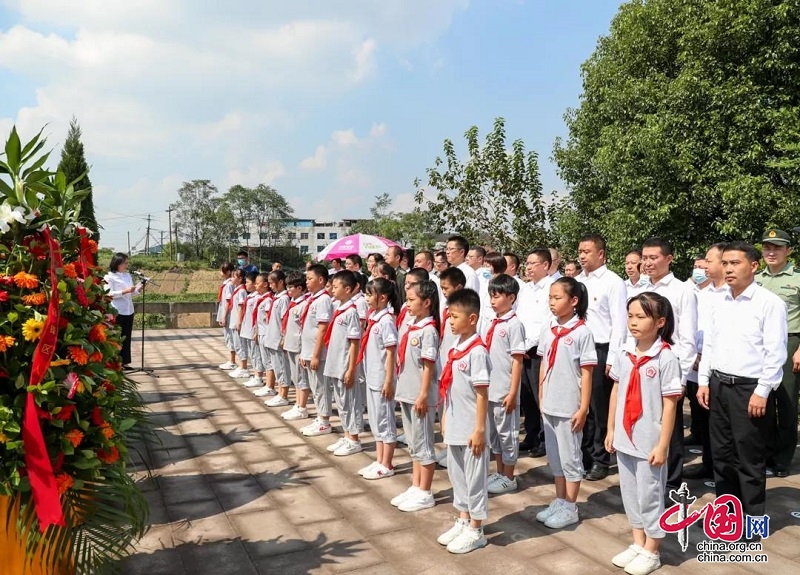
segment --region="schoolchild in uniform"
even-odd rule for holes
[[[236,356],[239,360],[239,367],[229,372],[230,376],[235,379],[244,378],[249,378],[250,374],[247,368],[248,354],[247,346],[243,343],[239,333],[244,312],[244,307],[247,296],[244,273],[242,270],[234,270],[231,277],[234,288],[228,303],[227,322],[228,327],[231,331],[231,335]]]
[[[300,430],[304,436],[315,436],[328,434],[332,431],[330,420],[332,409],[332,388],[324,373],[327,356],[327,348],[325,342],[325,335],[333,314],[331,297],[325,287],[328,282],[328,270],[323,264],[312,264],[306,271],[306,283],[309,294],[308,298],[300,314],[299,320],[301,332],[300,366],[308,371],[309,384],[316,409],[316,418],[312,423]]]
[[[254,391],[254,395],[258,397],[269,397],[277,395],[275,388],[275,376],[270,355],[267,349],[264,345],[265,337],[267,330],[268,318],[275,295],[269,286],[269,272],[261,272],[256,279],[256,286],[257,290],[261,290],[265,292],[259,299],[256,306],[256,318],[257,348],[260,354],[261,360],[264,370],[263,385]]]
[[[400,405],[404,431],[412,462],[412,486],[391,500],[391,504],[406,512],[413,512],[435,506],[435,502],[431,489],[435,466],[434,435],[435,407],[438,401],[437,361],[439,345],[439,316],[438,288],[434,282],[427,280],[407,285],[413,271],[407,275],[406,303],[409,315],[414,321],[408,325],[401,337],[398,349],[398,380],[396,398]]]
[[[524,327],[513,310],[519,291],[519,284],[511,277],[501,272],[489,281],[487,288],[494,317],[483,321],[482,340],[489,351],[492,368],[489,392],[489,433],[491,450],[496,462],[496,472],[488,478],[488,493],[499,494],[515,491],[518,485],[514,474],[519,448],[520,411],[518,400],[523,367],[523,358],[526,352]],[[505,258],[498,254],[500,260],[505,264]]]
[[[667,458],[678,399],[682,394],[682,374],[679,360],[670,348],[675,322],[670,302],[665,296],[652,292],[642,292],[628,301],[628,328],[635,341],[628,342],[616,359],[610,374],[615,383],[612,391],[605,444],[608,451],[617,455],[622,501],[633,531],[633,545],[611,559],[614,565],[624,568],[629,575],[647,575],[661,566],[659,552],[660,544],[665,535],[658,522],[663,514],[667,479]]]
[[[216,319],[219,325],[223,327],[223,331],[224,343],[230,355],[229,361],[219,365],[219,368],[223,370],[232,370],[237,368],[236,362],[235,349],[232,336],[227,324],[228,305],[235,287],[232,283],[231,276],[236,267],[231,263],[227,262],[221,265],[220,272],[223,280],[219,287],[218,291],[217,300],[218,306]]]
[[[339,304],[325,332],[325,344],[329,347],[325,366],[324,375],[330,377],[344,434],[338,441],[328,446],[328,450],[339,456],[351,455],[363,451],[359,437],[363,424],[363,399],[360,387],[357,383],[357,362],[362,332],[355,303],[352,299],[357,281],[354,273],[344,269],[333,277],[332,294]]]
[[[260,345],[258,336],[260,324],[264,324],[263,317],[263,313],[259,310],[264,301],[272,297],[272,293],[269,290],[266,273],[260,273],[256,275],[254,282],[255,290],[255,296],[252,302],[248,299],[248,305],[245,313],[249,313],[252,324],[250,355],[253,361],[255,372],[251,379],[245,382],[244,386],[248,388],[263,388],[265,384],[266,370],[269,363],[267,354],[265,348]]]
[[[413,268],[406,273],[404,281],[404,291],[407,292],[409,288],[423,281],[429,280],[429,275],[426,269],[420,268]],[[410,324],[414,322],[414,317],[409,315],[407,302],[404,302],[397,313],[395,320],[399,336],[402,337],[404,329]]]
[[[583,475],[582,434],[590,406],[592,386],[592,371],[598,361],[593,337],[585,321],[588,309],[588,293],[584,285],[570,277],[561,277],[550,285],[549,306],[554,317],[542,326],[537,353],[542,358],[539,377],[539,404],[542,409],[545,443],[549,466],[554,476],[556,497],[546,509],[537,514],[536,519],[550,528],[562,528],[578,522],[579,517],[576,503]]]
[[[241,383],[246,387],[255,387],[263,385],[263,366],[258,348],[256,325],[257,305],[261,295],[257,291],[255,283],[258,275],[257,272],[246,272],[245,279],[245,289],[247,293],[239,333],[242,345],[247,347],[248,353],[248,361],[254,372],[252,376],[247,380]],[[262,374],[261,378],[257,377],[259,373]]]
[[[358,471],[365,479],[376,480],[394,475],[393,458],[397,435],[395,415],[396,353],[398,338],[394,317],[389,306],[400,307],[394,283],[377,277],[366,285],[367,298],[371,312],[362,338],[358,361],[363,367],[366,380],[366,401],[369,424],[376,446],[376,461]]]
[[[444,438],[448,452],[448,473],[453,489],[453,504],[460,514],[454,526],[440,536],[437,541],[450,552],[458,554],[466,553],[486,545],[482,524],[488,517],[488,485],[486,472],[488,464],[487,439],[488,395],[491,367],[489,353],[476,330],[481,306],[478,293],[468,288],[452,293],[448,299],[450,329],[458,337],[453,346],[447,353],[447,359],[440,378],[440,400],[445,404],[445,421]]]
[[[290,372],[290,379],[294,383],[296,391],[296,404],[290,409],[282,413],[281,417],[286,420],[296,420],[308,418],[307,404],[310,392],[308,374],[308,370],[300,365],[301,338],[300,319],[308,295],[306,289],[306,279],[304,274],[295,271],[288,274],[286,280],[287,293],[290,298],[286,312],[282,320],[282,327],[283,339],[281,344],[288,357]]]
[[[266,332],[263,342],[271,362],[278,391],[278,395],[264,401],[268,407],[280,407],[289,405],[288,394],[290,383],[290,373],[289,358],[281,346],[283,338],[283,320],[289,305],[289,296],[286,289],[286,276],[282,270],[271,271],[268,277],[270,288],[274,294],[271,306],[266,315],[267,323]]]

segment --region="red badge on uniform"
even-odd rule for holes
[[[501,328],[498,332],[498,336],[502,338],[505,338],[507,334],[506,330],[505,330]]]
[[[462,360],[457,365],[457,369],[462,372],[466,371],[468,367],[468,363],[467,362]]]
[[[568,336],[564,338],[564,344],[569,346],[570,344],[571,346],[574,341],[573,338],[570,336]]]
[[[652,378],[653,378],[658,374],[657,369],[653,366],[651,366],[646,369],[646,373],[647,377]]]

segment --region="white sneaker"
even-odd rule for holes
[[[494,483],[499,480],[502,476],[502,475],[496,472],[491,474],[490,474],[487,479],[487,484],[490,488],[493,483]]]
[[[500,476],[496,481],[488,486],[488,492],[492,494],[502,494],[512,492],[517,490],[517,482],[516,478],[510,479],[504,476]]]
[[[250,371],[238,367],[227,374],[234,379],[246,378],[250,378]]]
[[[561,505],[552,515],[545,520],[544,525],[549,528],[554,529],[560,529],[578,522],[579,520],[579,515],[576,507],[574,510],[569,508],[565,505]]]
[[[617,567],[624,568],[640,554],[644,549],[640,546],[636,544],[632,544],[626,549],[612,558],[611,563]]]
[[[219,369],[229,371],[237,368],[236,364],[230,361],[228,361],[218,366]]]
[[[342,445],[333,452],[335,456],[348,456],[357,453],[361,452],[363,448],[360,442],[345,439],[344,445]]]
[[[313,423],[302,430],[302,435],[311,437],[314,436],[319,436],[328,434],[332,433],[332,427],[329,422],[324,422],[318,419]]]
[[[265,385],[254,392],[254,395],[258,397],[265,397],[274,396],[278,394],[274,389]]]
[[[447,546],[459,536],[469,525],[468,520],[457,518],[455,522],[454,526],[438,537],[437,541],[440,545]]]
[[[465,527],[459,535],[451,542],[447,546],[447,551],[454,554],[464,554],[483,547],[487,545],[487,541],[484,536],[482,528],[477,528]]]
[[[345,437],[340,437],[337,441],[330,445],[325,449],[330,452],[334,452],[345,443],[346,439]]]
[[[405,491],[391,499],[390,502],[391,505],[397,507],[407,498],[411,497],[415,492],[420,490],[416,486],[411,486]]]
[[[431,492],[427,492],[417,488],[415,492],[411,494],[407,497],[398,505],[398,509],[404,512],[414,512],[434,507],[435,505],[435,501]]]
[[[281,395],[277,395],[269,399],[264,402],[266,406],[271,407],[281,407],[289,405],[290,402],[286,399],[280,396]]]
[[[550,503],[548,507],[541,511],[536,515],[536,520],[543,523],[559,509],[561,505],[560,500],[556,499]]]
[[[284,420],[290,421],[295,420],[305,419],[309,417],[307,409],[299,406],[295,404],[291,409],[282,413],[281,416]]]
[[[393,476],[395,473],[394,469],[390,469],[381,464],[379,464],[370,470],[369,470],[363,475],[364,479],[371,480],[375,480]]]
[[[628,575],[647,575],[660,568],[661,566],[659,555],[651,553],[643,549],[631,562],[627,564],[624,570]]]
[[[377,466],[381,464],[377,461],[373,461],[373,462],[357,471],[360,476],[364,476],[364,474],[372,470],[372,468]]]
[[[244,382],[243,386],[247,388],[256,388],[263,387],[264,383],[263,379],[257,377],[257,376],[253,376]]]

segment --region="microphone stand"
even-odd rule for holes
[[[137,273],[136,275],[140,278],[142,284],[142,288],[141,292],[142,296],[141,329],[141,339],[140,348],[141,354],[140,367],[127,372],[127,374],[143,373],[154,378],[160,377],[154,373],[154,369],[145,367],[144,353],[145,341],[146,300],[146,285],[150,280],[142,275]]]

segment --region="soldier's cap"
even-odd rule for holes
[[[786,232],[782,230],[778,229],[768,229],[764,234],[762,239],[762,243],[770,243],[776,245],[791,245],[791,239],[790,235]]]

